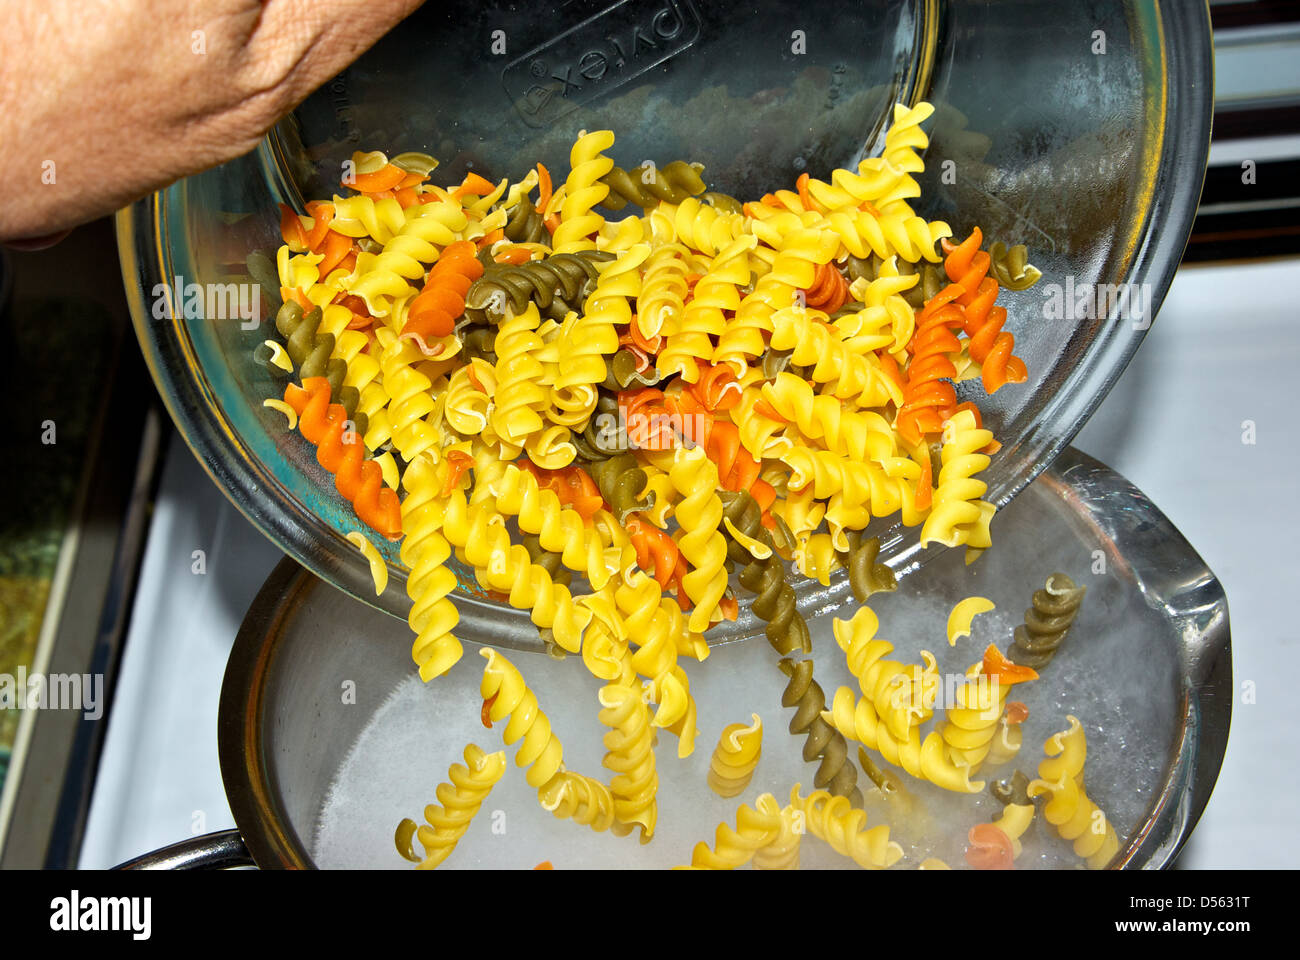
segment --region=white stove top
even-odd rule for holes
[[[1230,603],[1237,698],[1224,768],[1204,816],[1179,862],[1183,868],[1294,867],[1300,864],[1300,830],[1291,807],[1300,787],[1300,769],[1293,763],[1295,724],[1288,681],[1300,668],[1292,591],[1300,565],[1300,523],[1289,509],[1300,467],[1290,383],[1300,365],[1300,311],[1293,292],[1300,288],[1300,259],[1261,264],[1196,267],[1181,270],[1153,329],[1125,374],[1075,444],[1117,470],[1150,496],[1182,531],[1223,583]],[[216,746],[217,703],[226,657],[245,611],[280,555],[219,493],[178,438],[165,466],[79,865],[101,869],[191,835],[234,826],[221,783]],[[193,574],[195,550],[205,550],[206,574]],[[1243,422],[1255,423],[1255,444],[1242,443]],[[1242,703],[1243,683],[1254,684],[1254,704]]]

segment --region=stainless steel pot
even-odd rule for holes
[[[956,598],[979,592],[999,604],[968,649],[950,653],[967,663],[990,640],[1004,645],[1031,591],[1057,568],[1088,584],[1087,603],[1065,647],[1025,697],[1032,711],[1019,766],[1032,775],[1042,739],[1074,712],[1089,726],[1088,790],[1124,835],[1115,868],[1160,868],[1171,864],[1203,810],[1221,766],[1231,715],[1230,635],[1226,599],[1219,582],[1173,525],[1142,493],[1101,463],[1070,448],[994,521],[995,547],[967,570],[958,551],[906,572],[896,593],[871,602],[904,660],[926,645],[947,656],[941,624]],[[276,568],[249,611],[230,656],[220,702],[219,741],[222,776],[239,831],[200,838],[131,863],[134,868],[255,864],[264,868],[304,868],[320,865],[403,866],[388,841],[400,810],[419,811],[469,735],[488,748],[498,733],[482,730],[474,708],[479,664],[471,644],[459,669],[422,689],[405,708],[393,694],[412,679],[407,625],[346,596],[287,559]],[[701,712],[697,752],[689,761],[675,762],[671,746],[659,745],[660,797],[697,790],[717,733],[715,719],[746,719],[752,708],[767,717],[763,766],[745,798],[769,788],[782,797],[795,777],[812,778],[780,719],[785,713],[763,687],[776,659],[760,639],[721,646],[702,665],[687,664]],[[533,684],[569,750],[568,731],[597,727],[592,682],[580,662],[555,663],[533,652],[511,655]],[[656,842],[646,847],[546,818],[538,822],[539,850],[565,850],[580,865],[627,860],[658,865],[687,860],[690,847],[666,836],[667,809]],[[464,864],[519,865],[533,853],[522,839],[509,849],[471,833],[455,856]],[[831,692],[845,677],[824,616],[813,623],[819,680]],[[942,820],[932,841],[914,843],[915,855],[958,848],[976,815]],[[417,756],[393,747],[407,761],[369,769],[355,750],[413,735]],[[691,799],[686,834],[710,836],[716,815],[729,820],[735,801],[720,801],[699,820],[700,800]],[[365,862],[341,862],[329,831],[364,842]],[[821,607],[845,614],[847,585],[840,580],[822,595]],[[517,814],[501,787],[523,778],[511,770],[491,801]],[[474,636],[494,636],[491,622],[473,623]],[[350,792],[366,802],[340,802]]]

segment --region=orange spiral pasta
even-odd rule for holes
[[[747,490],[759,479],[760,465],[742,445],[738,428],[733,422],[721,421],[712,425],[705,448],[706,454],[717,466],[720,485],[727,490]]]
[[[453,331],[455,322],[465,311],[465,297],[472,282],[482,275],[483,265],[477,258],[477,247],[472,241],[460,241],[448,245],[439,259],[430,270],[424,288],[410,304],[402,336],[420,340],[422,344],[434,338],[450,335]]]
[[[990,395],[1007,383],[1024,383],[1027,379],[1027,369],[1022,359],[1012,355],[1014,336],[1001,330],[1007,317],[1006,309],[995,305],[999,287],[997,280],[988,275],[991,259],[988,253],[979,249],[983,234],[976,226],[969,237],[960,244],[954,245],[945,240],[943,246],[946,253],[945,270],[950,280],[964,292],[953,301],[963,307],[963,329],[969,339],[968,349],[970,357],[981,365],[983,386]]]
[[[957,405],[955,389],[950,381],[958,373],[948,355],[961,350],[961,344],[953,330],[961,329],[964,319],[962,310],[950,302],[961,289],[950,286],[926,303],[918,315],[916,329],[911,345],[912,357],[904,387],[904,401],[898,412],[895,425],[900,435],[910,444],[916,444],[922,436],[942,432],[942,423],[955,413]]]
[[[631,513],[625,521],[624,525],[636,553],[638,566],[644,571],[654,576],[661,589],[665,590],[685,573],[685,564],[676,541],[669,534],[655,526],[642,513]]]
[[[833,262],[818,265],[813,285],[805,290],[805,302],[807,306],[832,314],[843,307],[849,296],[849,283]]]
[[[299,427],[304,437],[317,446],[317,459],[324,468],[334,475],[337,489],[352,504],[359,519],[391,540],[401,539],[402,531],[400,502],[395,492],[384,485],[381,466],[373,460],[365,459],[365,445],[352,431],[345,431],[348,415],[342,404],[329,404],[330,387],[325,377],[309,377],[304,380],[302,388],[290,383],[286,388],[284,398],[299,416]]]

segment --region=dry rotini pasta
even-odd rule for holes
[[[859,602],[897,585],[867,527],[881,517],[919,528],[922,545],[966,546],[968,562],[990,546],[993,509],[980,476],[998,447],[975,402],[957,403],[955,381],[991,391],[1026,380],[998,292],[1022,290],[1039,277],[1023,247],[983,249],[978,227],[953,243],[951,227],[916,213],[931,106],[895,107],[881,154],[821,179],[806,175],[752,203],[709,190],[697,163],[615,168],[610,130],[581,131],[557,180],[541,163],[514,182],[468,174],[458,183],[431,183],[437,161],[419,154],[358,153],[348,195],[283,212],[275,272],[283,302],[263,369],[300,378],[270,400],[318,451],[361,520],[402,544],[416,666],[426,682],[450,672],[461,657],[453,557],[468,587],[527,613],[546,645],[600,679],[610,783],[564,769],[561,744],[519,670],[491,650],[480,689],[545,810],[595,829],[653,837],[657,815],[654,739],[660,728],[677,736],[678,757],[690,756],[699,729],[687,661],[705,659],[713,626],[740,615],[737,587],[745,590],[787,677],[783,698],[818,790],[783,807],[767,794],[719,831],[716,849],[697,848],[694,865],[784,867],[798,863],[800,823],[863,866],[889,866],[899,852],[880,828],[864,829],[848,737],[910,774],[962,793],[982,788],[971,774],[1015,757],[1020,745],[1021,706],[978,694],[991,672],[1006,681],[1018,675],[996,658],[976,664],[931,733],[919,731],[935,711],[936,660],[893,661],[866,608],[835,629],[863,696],[841,688],[830,705],[813,676],[810,636],[788,566],[827,585],[843,577]],[[761,731],[756,722],[725,728],[707,777],[719,794],[738,796],[752,777]],[[1058,615],[1043,613],[1018,633],[1012,659],[1041,654]],[[946,633],[954,643],[986,607],[975,597],[954,609]],[[381,590],[387,567],[364,534],[354,533]],[[996,827],[1013,845],[1024,830],[1017,813]],[[1052,780],[1053,803],[1070,785]]]

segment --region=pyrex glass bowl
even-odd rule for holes
[[[118,215],[119,247],[137,332],[155,380],[182,435],[235,504],[277,544],[329,583],[401,617],[408,607],[394,545],[384,545],[392,568],[389,589],[376,601],[367,566],[345,535],[362,527],[316,461],[313,448],[261,402],[283,389],[254,357],[257,346],[273,334],[278,290],[263,288],[258,323],[243,322],[230,304],[213,316],[184,293],[186,284],[253,284],[267,275],[249,267],[251,252],[272,258],[280,242],[277,204],[331,195],[346,159],[357,149],[420,150],[440,158],[437,182],[457,181],[467,171],[517,178],[538,160],[567,171],[567,149],[580,130],[609,127],[619,136],[611,154],[621,166],[680,158],[702,162],[711,187],[749,199],[790,184],[804,170],[825,179],[835,166],[851,166],[879,145],[894,102],[935,104],[918,214],[947,220],[959,237],[978,224],[989,238],[1026,243],[1044,278],[1037,287],[1001,298],[1031,379],[984,399],[977,380],[959,385],[961,399],[976,398],[1003,447],[986,473],[990,499],[1004,504],[1052,460],[1100,402],[1138,345],[1181,257],[1199,196],[1208,145],[1212,100],[1212,53],[1207,9],[1197,3],[886,0],[848,4],[740,3],[691,0],[574,1],[550,6],[489,2],[455,10],[430,4],[287,117],[251,154],[171,186]],[[1086,284],[1135,285],[1143,317],[1125,301],[1103,304],[1099,317],[1074,307]],[[880,531],[896,569],[916,561],[915,534],[886,526]],[[464,603],[481,604],[472,576],[461,576]],[[513,611],[497,610],[504,631]]]

